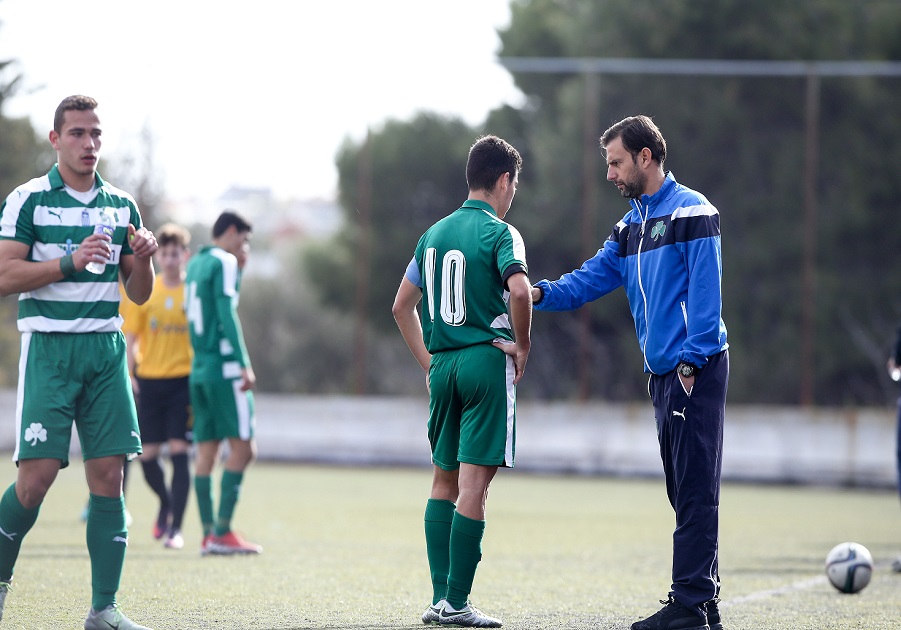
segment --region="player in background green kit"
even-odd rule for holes
[[[499,627],[503,624],[471,605],[468,600],[481,554],[488,487],[500,466],[513,467],[515,443],[515,385],[521,379],[530,350],[531,300],[524,245],[518,230],[503,221],[511,206],[523,161],[515,148],[496,136],[482,136],[472,145],[465,170],[470,195],[462,207],[433,225],[420,239],[394,300],[393,314],[404,340],[426,373],[430,399],[428,432],[434,467],[433,484],[424,515],[426,546],[433,588],[432,603],[422,616],[422,623],[468,627]]]
[[[236,312],[241,269],[246,259],[252,225],[235,212],[226,210],[220,215],[213,226],[213,245],[201,248],[187,264],[185,305],[194,355],[189,381],[194,417],[194,441],[197,446],[194,486],[204,535],[201,553],[226,555],[260,553],[263,547],[245,540],[231,529],[231,521],[239,495],[244,473],[256,456],[254,401],[252,390],[255,385],[255,378],[245,345],[240,321]],[[220,483],[219,508],[214,519],[211,475],[219,454],[221,443],[226,440],[230,445]]]
[[[128,542],[123,489],[124,459],[141,453],[141,440],[127,366],[125,339],[120,327],[118,282],[121,278],[128,296],[139,305],[149,299],[155,280],[152,258],[158,247],[154,235],[144,227],[134,198],[104,181],[96,170],[103,138],[97,100],[81,95],[66,97],[57,108],[49,138],[58,160],[47,174],[17,187],[0,206],[0,295],[19,293],[18,327],[22,337],[16,417],[16,447],[13,458],[18,467],[17,478],[0,499],[0,618],[23,540],[36,521],[44,499],[60,470],[68,466],[73,419],[78,432],[89,493],[86,540],[91,566],[92,604],[84,624],[85,629],[149,630],[129,620],[116,603]]]

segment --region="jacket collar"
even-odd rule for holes
[[[634,209],[639,211],[643,207],[653,208],[669,197],[675,188],[677,182],[670,171],[666,171],[664,181],[659,190],[652,195],[643,195],[638,199],[629,200]]]

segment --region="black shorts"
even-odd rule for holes
[[[146,379],[137,377],[140,393],[138,399],[138,417],[142,442],[149,444],[159,444],[172,439],[192,441],[193,416],[189,393],[189,377],[165,379]]]

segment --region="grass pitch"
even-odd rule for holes
[[[134,520],[119,601],[126,613],[138,623],[161,629],[366,628],[394,629],[423,627],[418,619],[431,598],[421,518],[432,476],[428,469],[335,468],[303,465],[257,464],[247,473],[234,527],[266,549],[259,557],[199,557],[199,523],[192,493],[185,525],[186,549],[171,551],[150,536],[156,506],[138,465],[132,467],[126,495]],[[483,555],[472,595],[475,604],[504,620],[504,628],[623,628],[656,610],[669,587],[673,520],[661,479],[638,480],[534,475],[503,469],[492,485]],[[891,572],[890,562],[901,550],[901,514],[895,492],[725,484],[721,509],[722,616],[727,630],[898,629],[901,616],[901,575]],[[81,628],[90,600],[90,573],[80,513],[88,496],[79,460],[60,474],[23,546],[2,624],[6,628]],[[850,539],[868,546],[877,564],[872,583],[858,595],[843,595],[826,582],[822,563],[834,544]],[[0,475],[3,487],[14,479],[15,467],[7,462]]]

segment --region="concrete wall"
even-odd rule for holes
[[[736,480],[891,487],[896,483],[895,409],[857,409],[841,410],[731,405],[727,410],[723,466],[724,478]],[[327,397],[262,394],[257,396],[257,437],[260,459],[351,464],[428,466],[430,462],[426,433],[427,403],[425,399]],[[651,403],[620,404],[526,403],[519,405],[516,468],[544,472],[656,476],[662,475]],[[11,451],[14,445],[15,391],[0,391],[0,449]],[[73,451],[78,452],[77,439],[73,439]]]
[[[758,481],[890,486],[895,485],[895,415],[892,409],[837,410],[731,406],[727,409],[723,469],[725,478]],[[354,463],[429,465],[429,453],[426,434],[427,401],[417,399],[260,396],[258,407],[259,444],[261,457],[311,461],[338,461]],[[516,467],[527,470],[587,474],[662,475],[651,403],[617,405],[597,403],[585,404],[559,403],[522,403],[518,410]]]

